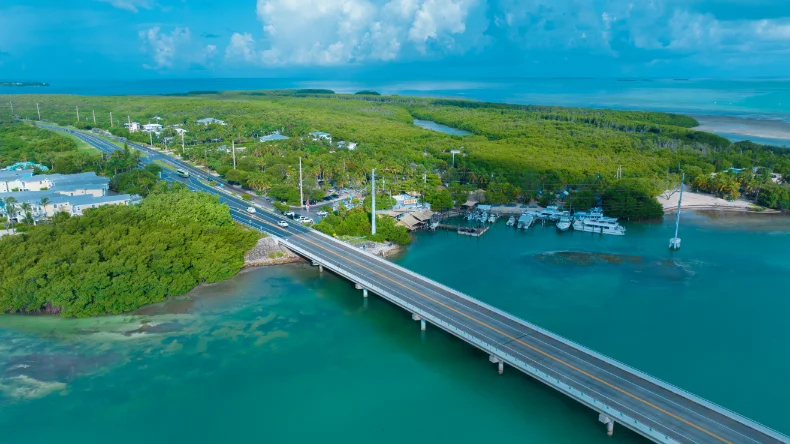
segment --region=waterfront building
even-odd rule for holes
[[[338,142],[337,143],[337,148],[342,149],[347,149],[351,151],[355,150],[358,144],[354,142],[340,141]]]

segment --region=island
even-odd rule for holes
[[[47,83],[43,82],[14,82],[4,81],[0,83],[0,87],[44,87],[51,86]]]

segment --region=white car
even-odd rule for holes
[[[282,221],[278,221],[277,224],[278,225],[281,227],[285,228],[289,226],[288,222],[284,221],[280,220]]]
[[[256,213],[256,209],[253,207],[248,207],[246,210],[247,212],[252,214]]]
[[[328,212],[324,211],[321,211],[317,212],[317,214],[319,217],[326,217],[328,214]]]
[[[311,223],[311,224],[314,223],[313,219],[307,217],[301,216],[298,219],[298,221],[304,224]]]

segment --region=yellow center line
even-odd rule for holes
[[[567,367],[638,401],[690,426],[726,444],[732,444],[731,442],[699,426],[615,385],[599,378],[553,355],[508,334],[503,332],[492,326],[431,297],[420,292],[400,282],[367,267],[347,257],[329,249],[306,238],[299,234],[293,235],[303,240],[360,267],[419,295],[464,317],[530,349]],[[277,227],[276,225],[255,216],[251,217],[272,226]]]
[[[387,276],[377,272],[342,255],[307,239],[300,235],[296,234],[295,236],[326,251],[342,258],[368,271],[405,288],[464,317],[527,347],[561,364],[586,376],[615,390],[657,410],[675,419],[680,421],[725,443],[732,444],[731,442],[699,426],[664,409],[625,390],[599,378],[551,354],[522,341],[517,338],[507,334],[494,327],[483,322],[444,303],[422,293],[406,285]]]

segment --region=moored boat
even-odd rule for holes
[[[618,235],[624,235],[626,230],[618,223],[616,218],[601,217],[597,218],[587,218],[580,220],[573,221],[573,229],[579,231],[603,234]]]
[[[558,231],[564,232],[569,230],[571,228],[572,224],[571,218],[568,215],[564,215],[560,217],[560,218],[556,223],[556,227]]]
[[[515,217],[511,215],[508,220],[506,224],[508,226],[514,226],[516,222],[516,221]]]

